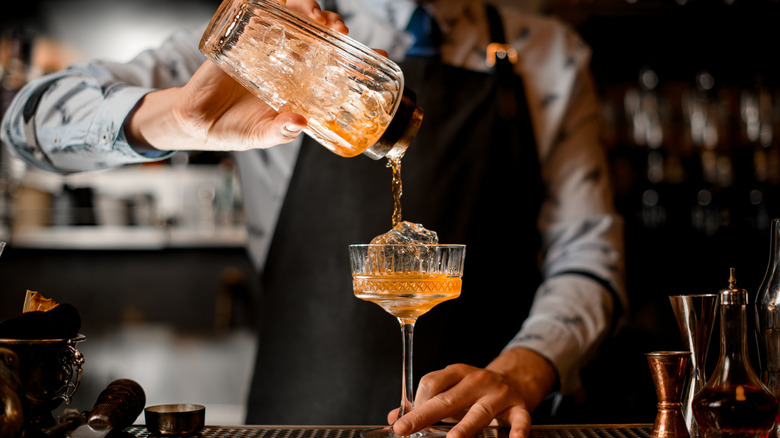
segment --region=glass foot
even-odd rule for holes
[[[404,437],[395,433],[390,425],[384,428],[365,431],[360,434],[364,438],[404,438]],[[431,427],[409,435],[410,438],[444,438],[448,431]]]

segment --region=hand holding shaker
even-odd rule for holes
[[[286,7],[276,0],[224,0],[205,31],[200,44],[200,50],[227,73],[278,112],[291,111],[307,117],[308,125],[304,131],[331,151],[343,157],[353,157],[361,153],[373,159],[401,157],[419,128],[422,118],[422,109],[416,105],[414,94],[404,88],[404,75],[396,64],[353,39],[338,33]]]

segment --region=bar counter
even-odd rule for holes
[[[206,426],[202,432],[193,436],[199,438],[359,438],[362,431],[374,429],[380,427],[364,426]],[[652,424],[636,424],[600,425],[544,425],[532,426],[530,438],[651,438]],[[493,427],[485,429],[477,438],[506,438],[508,434],[508,429]],[[135,425],[126,430],[127,434],[136,438],[159,437],[148,432],[144,426]]]

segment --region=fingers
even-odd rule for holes
[[[420,382],[415,409],[397,421],[393,426],[395,432],[400,435],[407,436],[446,418],[460,419],[448,433],[448,438],[470,438],[498,419],[498,424],[511,427],[510,438],[526,438],[530,430],[531,420],[522,396],[512,387],[504,382],[503,377],[495,372],[460,364],[450,366],[442,370],[426,375]]]
[[[441,393],[450,388],[459,382],[470,372],[477,368],[462,364],[454,364],[443,369],[429,373],[422,377],[419,383],[415,397],[415,401],[418,405],[424,403],[437,394]]]
[[[330,28],[345,35],[349,33],[349,30],[342,18],[339,14],[329,11],[321,11],[326,20],[325,25]]]
[[[477,399],[473,396],[466,394],[474,389],[471,384],[464,381],[473,373],[479,371],[477,368],[461,364],[456,364],[428,374],[422,378],[416,396],[415,409],[397,421],[393,426],[397,434],[405,436],[429,426],[439,420],[452,417],[460,418],[469,406]]]
[[[388,413],[387,420],[388,424],[393,424],[398,418],[398,416],[400,408],[396,408],[394,409]]]
[[[162,137],[151,144],[162,143],[167,148],[198,150],[234,150],[239,151],[258,148],[266,148],[283,143],[287,143],[298,137],[307,124],[306,118],[302,115],[289,112],[279,113],[226,74],[212,62],[206,61],[175,97],[173,107],[169,112],[172,119],[176,121],[173,128],[160,129]],[[171,140],[172,132],[179,132],[183,140]]]
[[[267,125],[259,127],[257,144],[264,145],[269,145],[287,143],[293,140],[299,136],[303,129],[307,126],[306,119],[301,115],[287,112],[279,114],[272,122]]]
[[[343,34],[347,34],[348,30],[341,16],[334,12],[321,10],[321,9],[317,2],[313,0],[287,0],[286,5],[290,8],[302,13],[317,22]]]
[[[297,11],[322,24],[326,24],[326,20],[318,3],[313,0],[287,0],[283,3],[289,8]]]
[[[531,414],[525,409],[517,409],[513,408],[513,411],[509,413],[510,425],[511,426],[509,438],[526,438],[530,436],[530,431],[532,423]]]
[[[495,394],[483,398],[474,403],[460,421],[452,427],[446,438],[469,438],[474,436],[492,423],[494,418],[500,418],[499,424],[511,426],[509,438],[527,438],[531,425],[531,417],[527,410],[517,405],[511,406],[500,412],[496,409],[502,409],[506,404],[506,398],[500,394]]]

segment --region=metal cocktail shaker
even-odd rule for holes
[[[404,77],[398,65],[358,42],[334,31],[286,7],[276,0],[224,0],[205,31],[200,44],[201,51],[231,76],[277,111],[292,111],[307,117],[308,125],[304,131],[334,153],[346,157],[363,154],[373,158],[400,158],[417,132],[422,119],[422,109],[416,105],[414,94],[404,88]]]
[[[705,371],[705,364],[710,344],[710,340],[718,310],[718,294],[690,294],[669,296],[673,311],[686,346],[691,353],[689,363],[690,372],[682,397],[683,413],[690,436],[696,437],[700,436],[697,424],[693,416],[692,401],[696,394],[705,386],[707,379]]]

